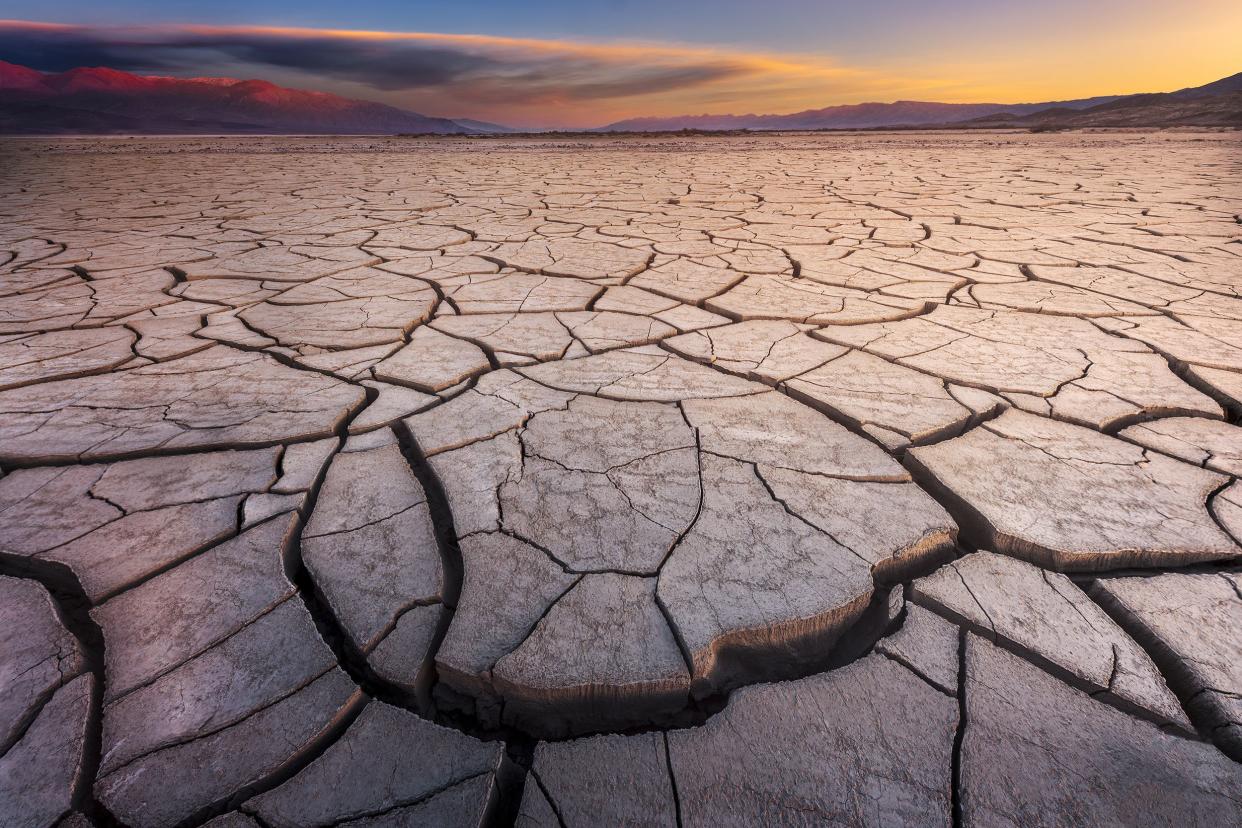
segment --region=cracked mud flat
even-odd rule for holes
[[[849,135],[580,140],[211,139],[9,140],[0,146],[0,821],[4,826],[809,825],[1238,825],[1242,812],[1242,142],[1228,133],[1103,135]]]

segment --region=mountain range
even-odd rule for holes
[[[602,131],[662,131],[688,129],[717,130],[749,129],[754,130],[864,129],[881,127],[952,123],[1005,113],[1024,115],[1055,107],[1081,109],[1116,100],[1118,95],[1069,101],[1007,105],[1003,104],[961,104],[917,101],[878,102],[833,106],[788,114],[706,115],[634,118],[620,121],[598,128]]]
[[[1175,92],[1131,95],[1085,109],[1075,110],[1056,107],[1022,115],[993,115],[973,120],[960,126],[977,128],[1000,127],[1019,127],[1039,130],[1096,127],[1156,127],[1183,126],[1242,127],[1242,73],[1203,86],[1184,89]]]
[[[912,101],[834,106],[783,115],[707,115],[628,119],[601,127],[600,131],[663,131],[689,129],[720,130],[752,129],[761,130],[871,129],[888,127],[951,126],[1027,126],[1038,127],[1071,126],[1161,126],[1185,123],[1220,125],[1239,124],[1242,108],[1230,95],[1242,91],[1242,73],[1201,86],[1170,93],[1098,97],[1056,102],[1009,104],[958,104]]]
[[[328,93],[290,89],[260,80],[141,76],[103,67],[82,67],[59,73],[46,73],[0,60],[0,134],[189,134],[200,133],[371,134],[443,133],[447,134],[516,133],[519,129],[478,120],[437,118],[374,102],[351,99]],[[595,129],[600,132],[703,130],[794,130],[920,127],[1060,129],[1079,127],[1203,125],[1208,126],[1242,126],[1242,77],[1242,73],[1206,85],[1167,93],[1098,97],[1056,102],[1012,104],[964,104],[912,101],[842,105],[782,115],[697,115],[626,119]]]
[[[448,119],[431,117],[378,103],[351,99],[327,93],[284,88],[265,81],[224,78],[178,78],[141,76],[106,68],[77,68],[61,73],[46,73],[0,60],[0,133],[18,134],[115,133],[172,134],[203,133],[304,133],[327,134],[467,133],[478,131]]]

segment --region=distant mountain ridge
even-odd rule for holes
[[[1228,100],[1205,105],[1202,101],[1242,91],[1241,73],[1208,84],[1167,93],[1121,96],[1103,96],[1065,101],[1013,104],[956,104],[914,101],[899,101],[892,103],[869,103],[835,106],[783,115],[709,115],[637,118],[623,120],[601,127],[596,131],[665,131],[687,129],[720,130],[743,129],[766,130],[861,129],[892,127],[941,126],[990,123],[1009,125],[1040,124],[1040,113],[1057,112],[1060,118],[1072,121],[1074,112],[1096,113],[1114,108],[1130,110],[1129,116],[1117,116],[1113,119],[1126,126],[1142,125],[1138,106],[1160,99],[1171,101],[1201,101],[1192,106],[1172,107],[1152,126],[1176,122],[1178,111],[1190,117],[1191,110],[1207,112],[1230,109]],[[1229,122],[1222,116],[1212,123]],[[1081,118],[1084,123],[1093,118]]]
[[[891,126],[926,125],[946,124],[1004,113],[1023,115],[1054,107],[1076,109],[1085,108],[1117,100],[1117,95],[1068,101],[1024,104],[958,104],[917,101],[899,101],[891,103],[868,103],[834,106],[783,115],[708,115],[626,119],[601,127],[599,131],[652,131],[686,129],[746,129],[763,130],[860,129]]]
[[[112,134],[273,133],[280,134],[513,134],[524,130],[479,120],[437,118],[374,102],[351,99],[328,93],[286,88],[265,81],[215,77],[183,78],[138,75],[102,67],[82,67],[59,73],[48,73],[0,60],[0,134]],[[1166,93],[1098,97],[1055,102],[1013,104],[904,101],[833,106],[788,114],[707,115],[630,118],[588,131],[773,130],[859,129],[919,127],[1060,129],[1077,127],[1242,126],[1242,77],[1241,73],[1207,84]]]
[[[1242,71],[1231,76],[1197,87],[1186,88],[1169,94],[1173,97],[1180,98],[1194,98],[1242,92]]]
[[[178,78],[143,76],[101,67],[73,69],[62,73],[46,73],[0,60],[0,134],[126,133],[179,134],[211,132],[348,134],[469,133],[478,131],[449,119],[436,118],[374,102],[355,100],[327,93],[284,88],[266,81],[225,78]]]
[[[995,115],[972,120],[958,126],[978,128],[999,127],[1019,127],[1035,129],[1059,129],[1105,127],[1160,127],[1175,126],[1242,127],[1242,72],[1203,86],[1184,89],[1169,93],[1147,93],[1123,97],[1107,103],[1080,110],[1053,108],[1021,116]]]

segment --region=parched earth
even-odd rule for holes
[[[1242,824],[1242,145],[1236,133],[909,134],[643,139],[15,139],[0,145],[0,818],[2,826],[587,826],[598,825],[1221,826]]]

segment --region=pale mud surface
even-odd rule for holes
[[[234,138],[10,140],[0,145],[0,821],[4,826],[807,825],[1242,825],[1242,141],[1231,133],[1109,134],[896,134],[462,140]]]

